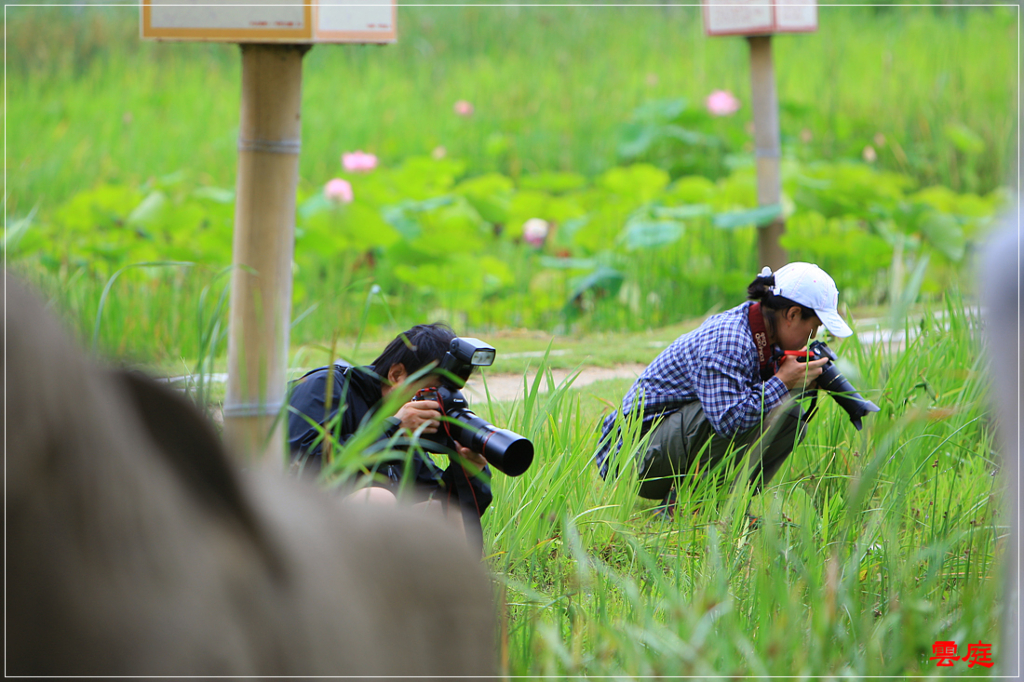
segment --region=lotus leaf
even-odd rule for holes
[[[554,194],[558,194],[581,189],[587,185],[587,179],[582,175],[576,173],[562,172],[545,172],[522,176],[519,180],[519,188],[539,190]]]
[[[661,220],[656,221],[644,220],[635,220],[628,222],[621,236],[628,251],[634,251],[638,249],[659,247],[676,242],[682,237],[684,229],[683,224],[675,221]]]
[[[715,227],[723,229],[733,229],[741,227],[767,225],[782,215],[782,207],[779,203],[747,210],[727,212],[716,214],[713,218],[713,223]]]
[[[616,167],[608,170],[598,178],[596,185],[622,197],[638,204],[649,202],[668,185],[670,178],[668,173],[650,164],[634,164],[627,167]]]

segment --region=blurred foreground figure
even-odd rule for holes
[[[1020,488],[1019,481],[1021,450],[1020,438],[1022,397],[1021,353],[1024,348],[1020,334],[1022,286],[1020,264],[1020,228],[1015,214],[1003,218],[1007,228],[995,236],[988,247],[983,269],[985,324],[993,382],[993,407],[999,421],[1000,437],[1003,445],[1006,488],[1009,510],[1010,537],[1005,554],[1004,603],[1006,607],[1003,617],[1003,652],[999,657],[1002,675],[1017,677],[1021,674],[1018,658],[1020,627],[1019,619],[1021,571],[1018,554],[1020,545]]]
[[[6,385],[6,674],[17,675],[359,675],[494,676],[494,619],[488,578],[464,541],[440,521],[394,508],[347,506],[320,495],[315,489],[265,472],[238,473],[229,460],[215,431],[184,398],[139,376],[92,366],[37,300],[6,276]]]

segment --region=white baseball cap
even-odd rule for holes
[[[771,290],[774,295],[784,297],[808,308],[813,309],[822,323],[833,336],[842,338],[852,335],[852,330],[839,315],[837,311],[838,301],[838,290],[832,278],[823,270],[815,264],[803,262],[791,262],[774,273],[775,283]],[[767,267],[762,271],[761,276],[771,275],[771,271]]]

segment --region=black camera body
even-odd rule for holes
[[[461,390],[475,366],[491,366],[496,353],[494,348],[476,339],[458,337],[452,340],[449,350],[436,370],[441,377],[441,386],[421,389],[412,400],[433,400],[439,403],[441,413],[446,417],[436,434],[424,435],[420,439],[435,443],[454,453],[454,441],[482,455],[490,465],[510,476],[518,476],[525,472],[533,462],[534,448],[531,441],[509,430],[498,428],[471,412]]]
[[[826,358],[830,361],[823,366],[822,374],[817,379],[818,387],[828,391],[833,399],[847,412],[853,424],[857,430],[862,430],[862,417],[870,412],[877,412],[881,409],[871,401],[863,398],[838,369],[834,363],[838,359],[834,352],[823,342],[815,340],[810,343],[806,352],[790,352],[800,361],[804,362]]]

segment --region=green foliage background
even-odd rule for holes
[[[400,41],[390,46],[317,46],[305,57],[300,201],[297,228],[294,311],[307,314],[292,332],[298,343],[431,317],[449,319],[460,328],[530,327],[566,332],[657,327],[735,304],[755,271],[755,226],[782,212],[789,224],[784,244],[793,259],[813,260],[833,273],[849,305],[905,304],[941,294],[957,278],[1002,200],[1003,171],[1013,133],[1016,15],[1009,7],[821,7],[819,32],[774,39],[784,156],[783,206],[756,211],[746,47],[742,39],[705,39],[697,7],[414,7],[400,10]],[[3,246],[9,261],[51,292],[79,329],[92,331],[104,282],[125,264],[169,260],[195,264],[186,278],[180,268],[138,268],[124,274],[112,289],[110,320],[138,320],[147,333],[128,333],[114,321],[101,329],[100,348],[160,362],[194,354],[182,340],[198,338],[189,314],[156,321],[140,312],[151,305],[129,292],[170,288],[160,299],[175,308],[190,307],[213,276],[230,262],[240,63],[237,46],[143,42],[137,39],[137,7],[16,7],[8,12],[8,227]],[[717,118],[706,113],[702,100],[715,88],[736,92],[743,106],[735,115]],[[340,153],[359,149],[377,154],[382,165],[369,174],[344,174]],[[337,207],[321,197],[325,181],[340,175],[354,184],[355,202]],[[533,217],[546,220],[552,231],[540,249],[522,241],[522,224]],[[472,117],[453,113],[456,100],[473,102]]]

